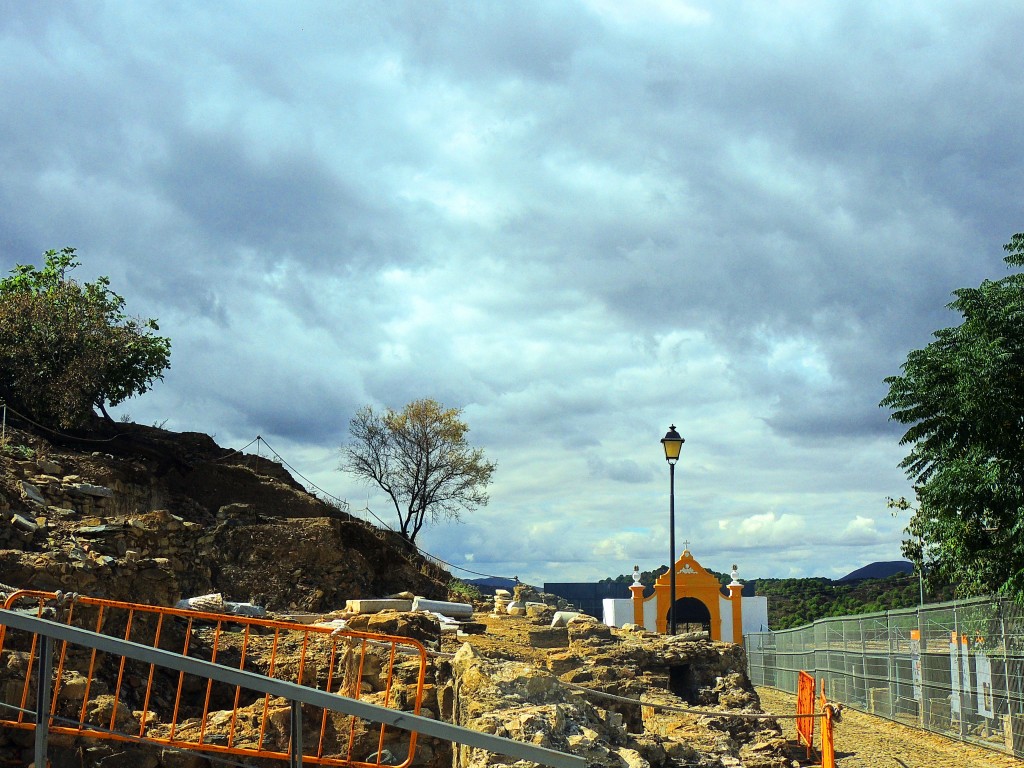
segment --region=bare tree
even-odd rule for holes
[[[401,535],[412,543],[428,518],[433,522],[443,518],[460,520],[462,511],[472,511],[487,504],[489,500],[487,492],[496,464],[485,459],[483,450],[469,446],[465,437],[469,428],[461,419],[461,409],[446,408],[434,399],[420,399],[409,403],[400,412],[389,409],[380,414],[368,406],[359,410],[350,423],[350,442],[342,448],[342,461],[339,468],[381,488],[391,499],[399,519]]]

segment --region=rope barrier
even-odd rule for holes
[[[225,455],[211,461],[215,463],[221,462],[241,453],[255,443],[264,443],[272,455],[283,465],[312,488],[339,506],[347,514],[350,509],[349,503],[323,489],[304,475],[290,463],[271,445],[260,435],[258,435],[240,449],[234,449]],[[108,438],[92,438],[78,437],[57,431],[38,423],[21,413],[4,402],[0,404],[3,408],[3,433],[5,437],[6,425],[6,417],[8,409],[26,422],[59,437],[86,442],[103,443],[110,442],[122,436],[118,434]],[[423,557],[459,571],[488,578],[498,578],[515,580],[507,577],[480,572],[450,563],[416,547],[417,553]],[[366,506],[364,510],[382,526],[393,533],[398,533]]]
[[[717,717],[733,717],[752,720],[771,719],[796,719],[819,718],[825,717],[824,713],[784,715],[780,715],[768,713],[748,713],[723,711],[705,710],[683,707],[655,702],[647,702],[640,700],[608,693],[573,683],[562,681],[567,687],[592,695],[624,703],[680,713]]]
[[[268,451],[286,467],[312,487],[325,496],[348,508],[349,503],[327,492],[324,488],[320,487],[290,464],[285,459],[264,437],[257,435],[246,447],[257,441],[262,441],[266,446]],[[507,579],[511,582],[515,580],[492,573],[485,573],[448,562],[417,547],[416,551],[422,556],[452,568],[488,579]],[[396,535],[397,531],[380,518],[367,506],[363,511],[368,512],[383,526]]]
[[[561,684],[569,688],[594,697],[603,698],[623,703],[665,711],[702,716],[719,717],[733,717],[751,720],[782,719],[816,719],[825,717],[825,713],[799,714],[785,715],[766,713],[751,713],[695,709],[676,705],[641,700],[601,691],[574,683],[560,680]],[[450,653],[427,650],[427,655],[434,658],[453,658],[455,654]]]
[[[268,449],[280,462],[308,485],[336,503],[342,506],[344,510],[348,510],[350,506],[347,501],[335,496],[318,486],[300,472],[292,465],[261,436],[257,435],[254,442],[259,441],[266,445]]]
[[[106,443],[123,436],[118,433],[108,438],[89,438],[72,435],[60,432],[34,421],[26,415],[21,413],[6,403],[4,405],[4,429],[6,424],[6,414],[8,409],[13,413],[26,422],[36,427],[56,436],[83,442]]]
[[[261,438],[258,436],[240,449],[232,450],[226,455],[216,459],[212,460],[212,463],[218,463],[227,459],[234,455],[239,454],[254,443]]]

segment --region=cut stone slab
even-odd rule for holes
[[[77,534],[88,538],[97,537],[101,537],[107,535],[114,535],[121,533],[125,530],[125,526],[121,524],[99,524],[101,525],[87,526],[78,529]]]
[[[22,481],[22,489],[24,496],[30,500],[40,504],[46,505],[46,499],[43,497],[38,488],[28,482]]]
[[[386,599],[355,599],[346,601],[346,609],[361,614],[372,614],[387,610],[392,610],[401,612],[405,612],[413,610],[413,600],[406,599],[384,598]]]
[[[427,599],[420,597],[416,597],[412,604],[412,610],[419,611],[425,611],[437,613],[457,619],[470,619],[473,614],[473,607],[471,604],[432,600]]]
[[[568,622],[582,614],[580,612],[566,611],[559,611],[554,614],[551,625],[552,628],[567,626]]]
[[[23,531],[34,534],[39,528],[39,524],[17,513],[11,513],[11,523],[17,528]]]
[[[36,463],[40,471],[48,475],[60,475],[63,473],[63,469],[60,464],[46,459],[38,459]]]
[[[111,498],[113,495],[113,491],[105,487],[84,483],[76,483],[68,486],[66,490],[74,495],[89,496],[100,498]]]

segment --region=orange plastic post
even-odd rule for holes
[[[822,735],[821,741],[822,763],[822,768],[835,768],[836,764],[835,759],[835,754],[833,724],[833,708],[831,704],[826,704],[824,708],[824,714],[823,723],[821,731]]]

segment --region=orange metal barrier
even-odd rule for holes
[[[813,749],[814,727],[815,719],[814,714],[816,683],[814,677],[805,671],[800,670],[798,674],[798,683],[796,709],[796,729],[799,743],[806,745],[808,760],[811,756]],[[798,717],[802,714],[806,717]]]
[[[196,658],[418,714],[424,693],[427,650],[416,640],[269,620],[80,597],[59,600],[58,594],[25,590],[10,595],[3,608],[25,610],[84,629]],[[282,699],[205,678],[63,643],[56,644],[55,678],[50,712],[52,733],[122,741],[145,741],[172,747],[251,758],[289,759],[290,706]],[[324,709],[303,707],[303,763],[364,768],[390,765],[405,768],[413,761],[417,734]],[[33,729],[37,637],[0,628],[0,727]]]
[[[799,743],[806,745],[808,760],[812,756],[814,723],[818,717],[815,713],[816,681],[808,672],[800,670],[798,674],[798,685],[796,709],[796,729]],[[820,702],[822,723],[821,732],[821,765],[817,768],[835,768],[834,723],[841,711],[841,705],[837,706],[829,703],[825,695],[825,680],[821,679]]]

